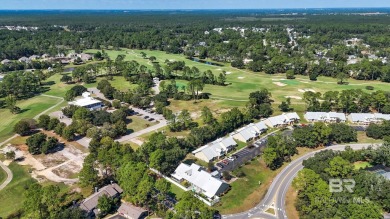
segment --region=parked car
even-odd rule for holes
[[[216,165],[221,168],[225,167],[224,166],[223,164],[219,163],[216,164]]]
[[[230,161],[234,161],[236,159],[232,157],[230,157],[226,158]]]
[[[233,154],[232,157],[236,159],[239,157],[237,154]]]
[[[148,121],[154,121],[154,118],[149,118]]]
[[[148,119],[149,117],[150,116],[145,116],[144,119]]]
[[[230,162],[226,159],[221,161],[223,162],[222,163],[226,165],[230,164],[228,163]]]

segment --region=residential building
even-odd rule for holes
[[[306,112],[304,116],[305,119],[309,122],[325,122],[329,123],[342,122],[346,122],[346,117],[344,113],[330,112]]]
[[[390,120],[390,114],[374,113],[350,113],[352,114],[348,115],[348,120],[352,123],[363,125],[368,125],[371,123],[380,123],[384,120]]]
[[[138,207],[137,207],[129,203],[122,203],[118,210],[119,215],[129,219],[142,219],[148,216],[148,211],[142,208]]]
[[[190,189],[195,192],[205,197],[210,200],[215,200],[220,198],[218,197],[228,190],[229,186],[227,183],[221,180],[214,177],[200,166],[194,163],[190,165],[185,164],[181,163],[172,175],[171,174],[172,178],[180,183],[184,181],[188,182],[190,185]]]
[[[91,97],[89,92],[85,92],[82,94],[82,98],[80,98],[74,101],[68,103],[71,105],[74,105],[87,108],[88,109],[92,111],[92,110],[96,110],[101,109],[104,105],[102,102],[102,101],[95,99],[92,97]]]
[[[5,59],[1,61],[1,64],[5,65],[11,63],[11,61],[7,59]]]
[[[258,122],[254,124],[254,128],[260,133],[264,133],[268,128],[265,123],[264,121],[259,121],[261,122]]]
[[[92,55],[87,54],[83,53],[79,54],[77,54],[77,58],[78,57],[84,62],[91,60],[92,60],[93,56],[92,58]]]
[[[87,198],[80,204],[80,208],[87,212],[88,217],[93,217],[98,215],[99,211],[97,207],[99,198],[105,195],[108,197],[114,198],[119,197],[122,192],[123,194],[123,191],[119,186],[118,184],[114,183],[111,184],[106,186],[97,191],[93,194]]]
[[[257,128],[255,128],[254,124],[251,124],[239,129],[229,135],[231,136],[235,139],[242,142],[248,142],[258,137],[261,133],[262,132],[259,132]]]
[[[20,62],[30,63],[32,61],[28,58],[26,57],[22,57],[17,60]]]
[[[36,60],[40,58],[38,55],[33,55],[29,57],[29,60],[33,61]]]
[[[292,124],[300,121],[300,119],[299,115],[295,112],[290,112],[292,113],[283,113],[282,115],[271,117],[263,121],[269,127],[273,128],[285,126],[289,125],[293,125]]]
[[[217,159],[223,156],[232,149],[237,146],[237,144],[232,137],[229,136],[229,137],[217,139],[217,140],[212,142],[193,151],[192,154],[196,157],[206,162],[209,162],[215,159]]]

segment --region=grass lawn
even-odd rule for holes
[[[158,122],[154,121],[151,122],[143,118],[143,116],[139,116],[135,115],[134,116],[130,116],[126,118],[133,120],[132,121],[132,122],[127,125],[127,129],[132,131],[135,132],[139,131],[151,126],[158,124]]]
[[[13,173],[13,178],[10,184],[7,185],[7,187],[0,191],[0,217],[4,218],[13,212],[21,208],[24,200],[23,194],[26,186],[30,184],[35,180],[31,178],[28,172],[28,167],[19,165],[15,163],[11,163],[9,167]]]
[[[17,102],[17,106],[21,108],[22,112],[18,114],[13,114],[7,109],[0,109],[1,120],[0,127],[0,143],[13,135],[13,127],[16,123],[22,119],[27,118],[32,118],[43,111],[61,101],[58,99],[49,97],[41,96],[37,96],[26,100],[22,100]]]
[[[290,186],[287,192],[286,197],[286,209],[287,217],[291,219],[298,219],[299,217],[299,213],[296,209],[295,206],[295,202],[298,194],[297,193],[292,187],[293,186]]]
[[[0,184],[2,184],[5,180],[7,178],[7,174],[1,167],[0,170]]]
[[[371,137],[367,137],[366,132],[362,131],[358,131],[357,134],[358,142],[361,143],[370,143],[374,144],[377,143],[382,143],[383,141],[384,140],[369,138]]]
[[[368,162],[364,162],[360,161],[359,162],[355,162],[354,165],[354,169],[358,170],[359,169],[363,169],[374,166]]]
[[[231,184],[231,190],[225,195],[221,198],[221,202],[215,205],[216,209],[220,211],[221,214],[226,214],[244,211],[256,205],[266,192],[271,180],[276,174],[276,172],[272,171],[268,168],[265,165],[260,159],[257,159],[242,167],[241,167],[243,172],[245,173],[245,177],[238,179]]]
[[[171,187],[170,192],[171,192],[174,197],[175,195],[176,200],[180,199],[185,192],[185,191],[180,188],[174,184],[170,183],[171,185]]]
[[[66,92],[71,88],[77,84],[67,84],[60,81],[60,80],[62,76],[61,74],[56,74],[45,80],[48,82],[54,83],[54,84],[50,86],[50,90],[46,92],[44,94],[51,95],[60,97],[64,97]],[[119,90],[123,91],[127,91],[127,90],[136,88],[139,85],[133,84],[127,81],[121,76],[113,76],[113,80],[109,81],[113,87],[114,87]],[[97,87],[98,82],[106,78],[104,77],[98,77],[95,83],[87,84],[82,85],[88,88]]]
[[[148,57],[155,56],[160,64],[163,65],[165,60],[185,61],[187,66],[196,67],[202,72],[210,69],[216,75],[223,71],[227,71],[227,86],[206,85],[203,92],[211,93],[210,98],[213,100],[204,101],[206,105],[214,109],[238,107],[243,107],[248,99],[249,93],[265,88],[271,92],[274,100],[274,108],[277,113],[277,106],[289,96],[303,97],[303,93],[297,90],[302,89],[312,89],[317,92],[336,91],[341,91],[347,89],[364,89],[368,85],[374,86],[376,90],[390,91],[390,87],[387,83],[383,83],[378,81],[360,81],[352,79],[348,79],[348,85],[338,85],[336,78],[323,77],[319,77],[317,81],[310,81],[308,76],[297,75],[295,80],[286,80],[285,75],[281,74],[268,75],[264,73],[255,73],[248,70],[244,70],[233,68],[227,63],[223,63],[223,67],[209,65],[186,59],[184,55],[168,54],[162,51],[137,50],[125,49],[121,49],[120,51],[106,50],[109,56],[114,59],[120,54],[126,54],[126,61],[134,60],[148,67],[152,66],[149,60],[141,57],[140,53],[145,52]],[[292,107],[299,112],[304,112],[305,108],[305,104],[303,100],[296,99],[292,99]],[[169,107],[175,109],[182,109],[189,105],[189,101],[176,101]],[[179,88],[187,83],[186,81],[177,80]],[[190,108],[190,112],[199,112],[198,107],[194,105],[195,108]],[[277,86],[276,81],[285,84],[285,86]],[[98,50],[87,50],[88,53],[94,53]]]
[[[248,210],[256,206],[259,202],[265,195],[268,189],[271,184],[274,177],[290,163],[286,163],[276,171],[273,171],[266,167],[265,163],[261,159],[257,159],[252,161],[248,164],[241,167],[246,176],[238,179],[231,184],[231,190],[225,195],[221,198],[221,202],[215,205],[215,208],[220,211],[221,214],[229,214],[241,212]],[[298,153],[291,158],[294,160],[308,153],[322,148],[313,149],[305,148],[298,148]]]

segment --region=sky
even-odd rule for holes
[[[0,0],[0,9],[21,9],[25,10],[32,9],[34,10],[39,9],[130,9],[212,9],[257,9],[280,8],[330,8],[359,7],[390,7],[390,0]]]

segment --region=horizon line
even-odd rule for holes
[[[194,11],[194,10],[198,11],[205,10],[284,10],[289,9],[298,10],[319,9],[390,9],[390,5],[385,7],[318,7],[296,8],[238,8],[220,8],[200,9],[202,8],[194,9],[187,8],[167,9],[114,9],[86,9],[82,8],[76,9],[59,9],[61,8],[54,9],[56,8],[50,9],[0,9],[0,11],[62,11],[60,10],[71,11],[83,10],[90,11],[111,11],[115,10],[116,11],[170,11],[179,10]]]

